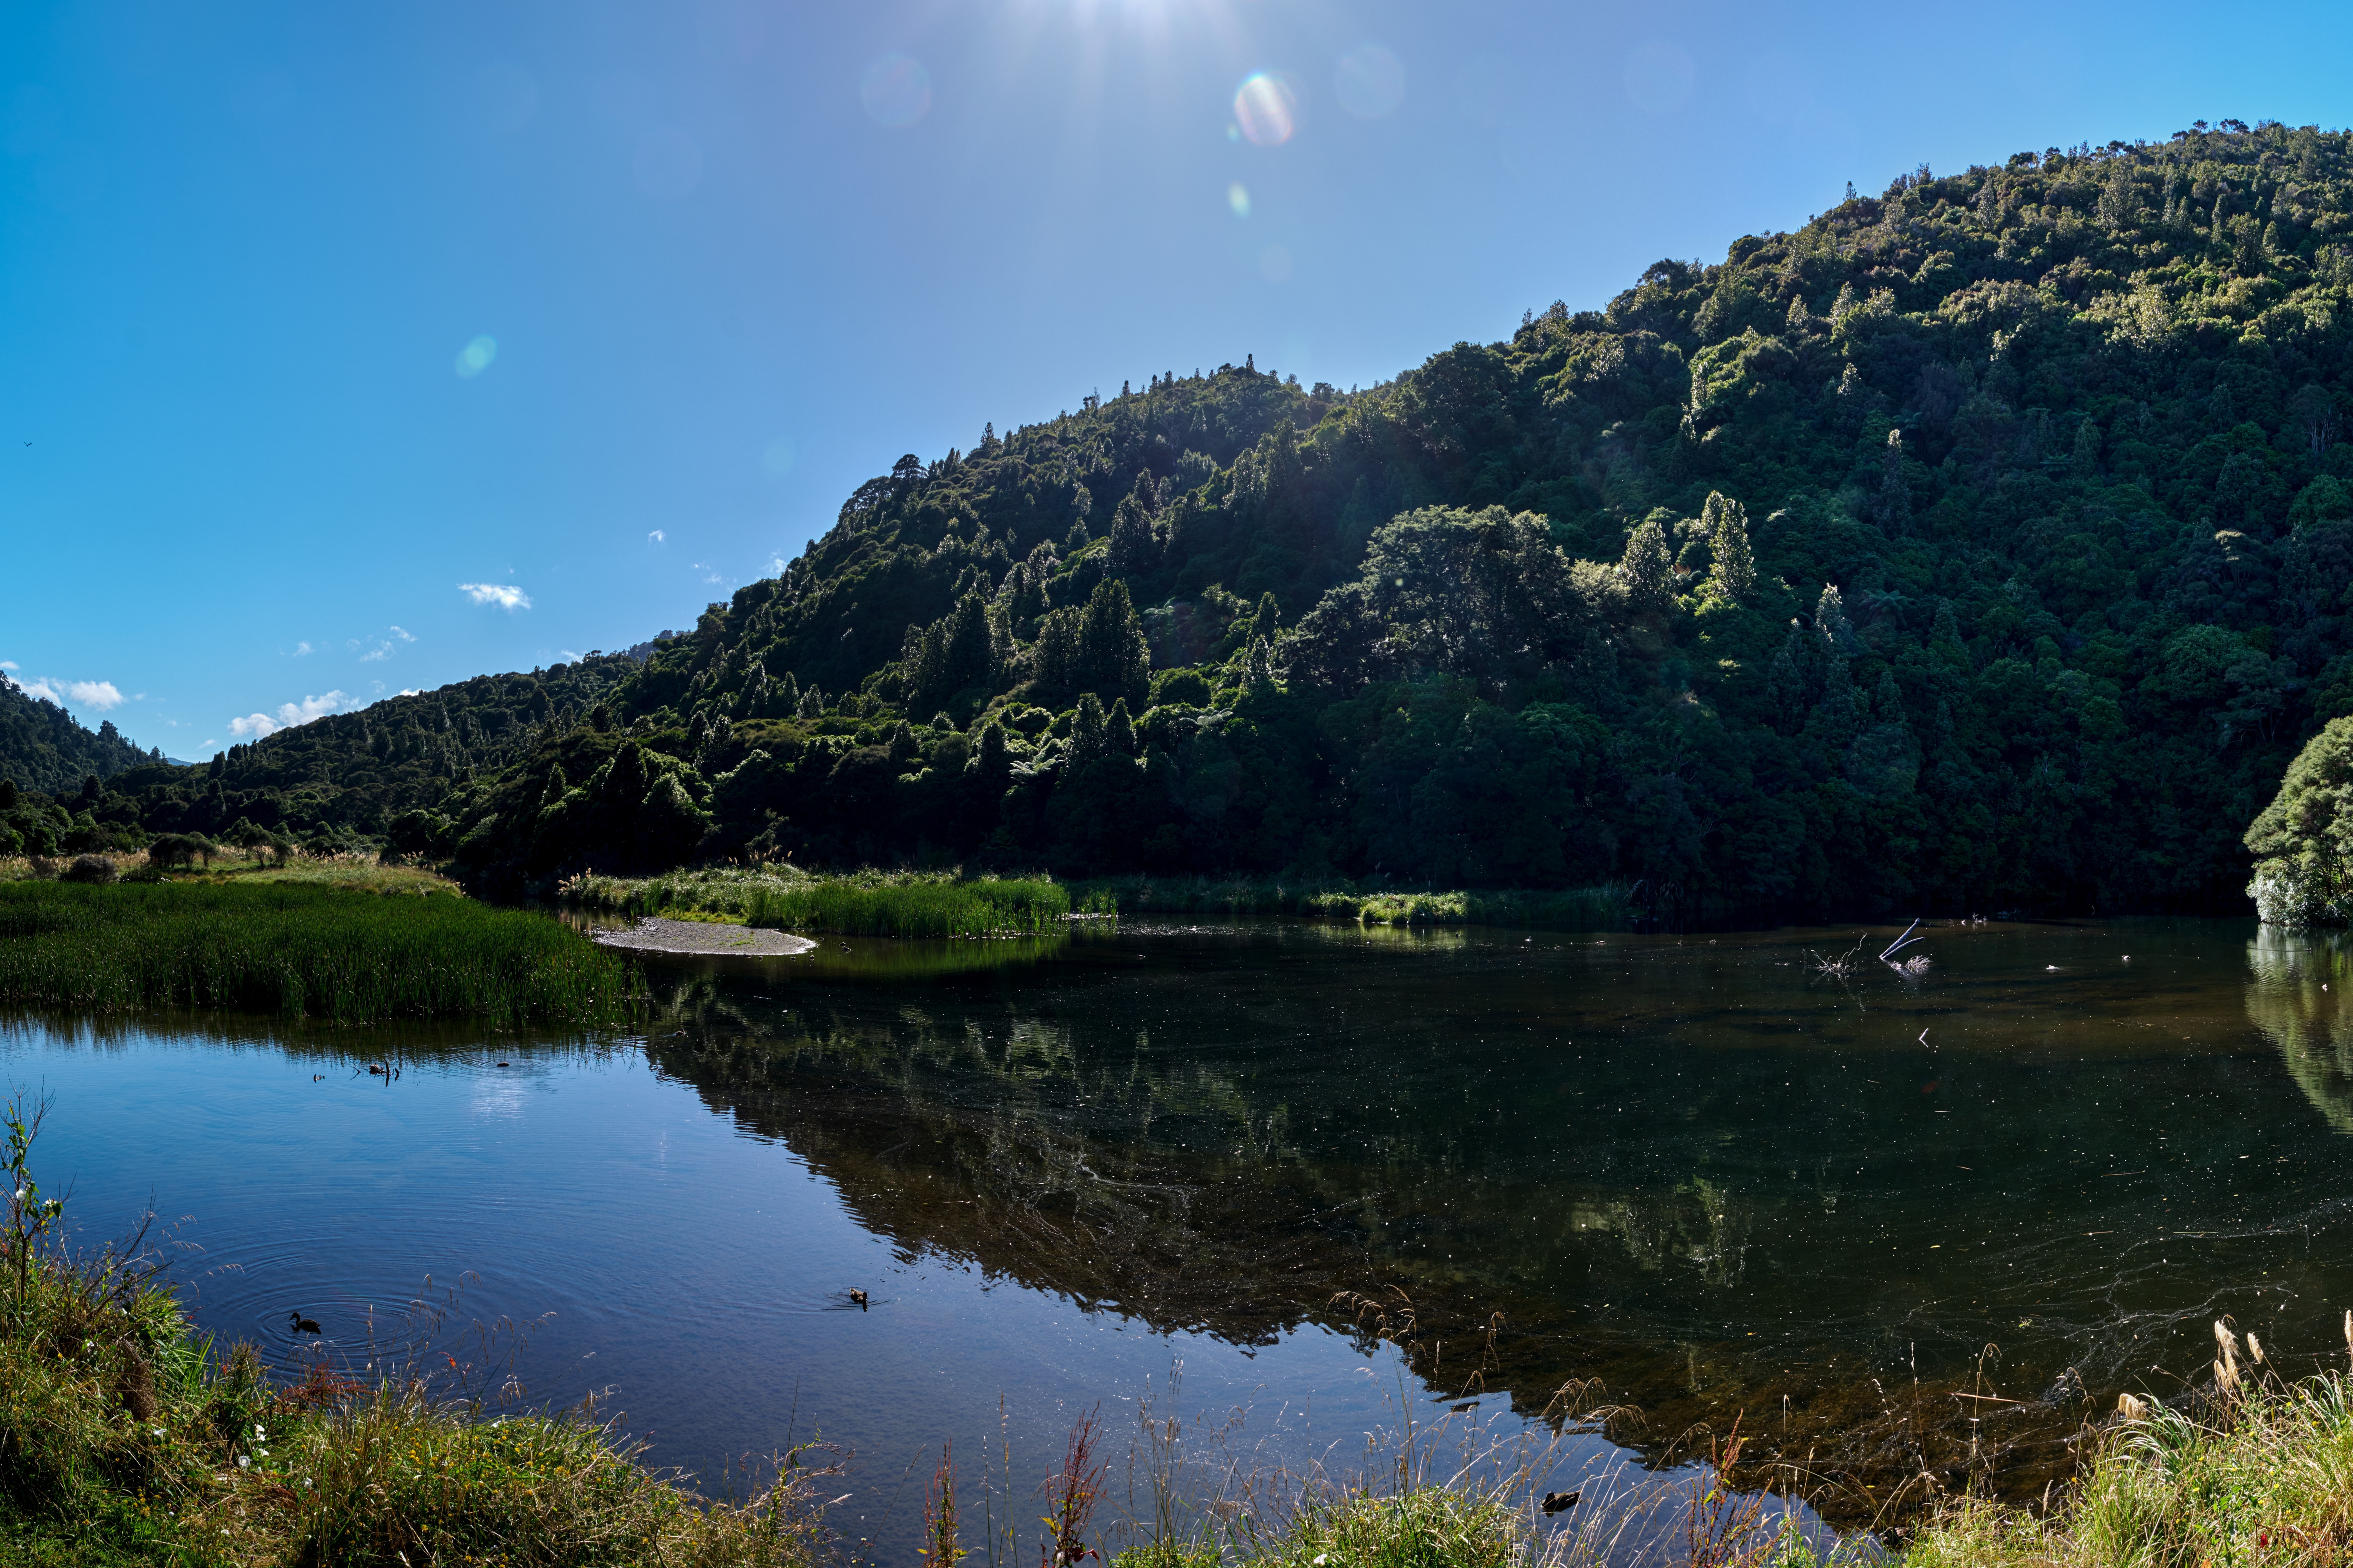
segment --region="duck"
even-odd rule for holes
[[[297,1310],[291,1310],[290,1314],[290,1331],[293,1332],[315,1334],[321,1332],[321,1325],[314,1320],[303,1316]]]
[[[1581,1489],[1572,1489],[1566,1491],[1556,1491],[1548,1493],[1542,1499],[1541,1507],[1544,1513],[1548,1516],[1565,1511],[1577,1503],[1581,1495]]]
[[[854,1288],[849,1291],[849,1300],[862,1310],[867,1309],[869,1300],[868,1294],[864,1289]]]

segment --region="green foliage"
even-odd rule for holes
[[[2276,796],[2255,819],[2244,837],[2247,848],[2259,858],[2248,890],[2264,921],[2292,927],[2353,924],[2353,717],[2332,720],[2306,745],[2287,769]]]
[[[159,883],[100,886],[20,881],[0,885],[0,1004],[90,1010],[184,1005],[358,1022],[404,1017],[483,1016],[505,1021],[607,1022],[620,1017],[632,985],[626,963],[559,922],[534,912],[496,910],[454,896],[378,897],[285,882],[259,885]]]

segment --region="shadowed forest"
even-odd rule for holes
[[[2033,152],[1951,175],[1920,170],[1784,233],[1740,237],[1718,262],[1661,261],[1600,311],[1533,310],[1506,342],[1456,344],[1383,385],[1345,391],[1241,365],[1142,371],[1115,394],[870,479],[790,567],[631,653],[464,683],[278,733],[197,769],[93,755],[82,791],[19,760],[21,692],[7,692],[3,766],[32,791],[2,818],[23,848],[167,832],[274,834],[446,858],[480,889],[521,893],[580,870],[641,871],[713,858],[1045,868],[1067,875],[1245,873],[1449,887],[1633,885],[1650,914],[2247,909],[2245,832],[2306,739],[2353,706],[2353,456],[2341,442],[2353,329],[2353,144],[2345,133],[2226,121],[2153,142]]]

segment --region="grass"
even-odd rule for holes
[[[104,1011],[140,1006],[181,1005],[355,1022],[469,1016],[510,1022],[617,1022],[634,988],[628,961],[541,913],[491,908],[459,897],[372,898],[327,885],[199,881],[89,885],[33,881],[0,884],[0,1005]]]
[[[1636,920],[1630,888],[1618,883],[1560,890],[1423,891],[1363,887],[1353,883],[1299,879],[1132,877],[1074,885],[1083,896],[1106,898],[1124,912],[1245,915],[1289,914],[1377,925],[1476,924],[1576,931],[1631,929]]]
[[[2187,1568],[2257,1563],[2314,1568],[2353,1562],[2353,1411],[2345,1377],[2327,1373],[2306,1380],[2215,1392],[2185,1411],[2156,1405],[2108,1432],[2082,1480],[2048,1517],[1974,1499],[1954,1501],[1921,1531],[1901,1559],[1908,1568]]]
[[[1041,933],[1058,929],[1073,906],[1064,886],[1044,879],[964,879],[951,875],[870,872],[817,879],[786,868],[765,867],[706,868],[639,879],[583,875],[564,882],[560,895],[571,903],[623,912],[687,918],[713,915],[790,931],[900,938],[979,937]]]

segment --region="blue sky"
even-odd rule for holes
[[[2166,135],[2202,117],[2343,125],[2348,8],[2280,5],[2227,20],[2211,5],[1397,5],[1385,0],[889,0],[827,6],[746,0],[333,5],[144,0],[71,6],[21,1],[0,11],[0,655],[15,679],[182,758],[385,694],[641,641],[797,553],[862,479],[1158,374],[1241,361],[1343,385],[1382,380],[1456,340],[1502,338],[1529,307],[1599,305],[1661,256],[1715,258],[1741,233],[1787,226],[1923,162],[1945,170],[2057,144]]]

